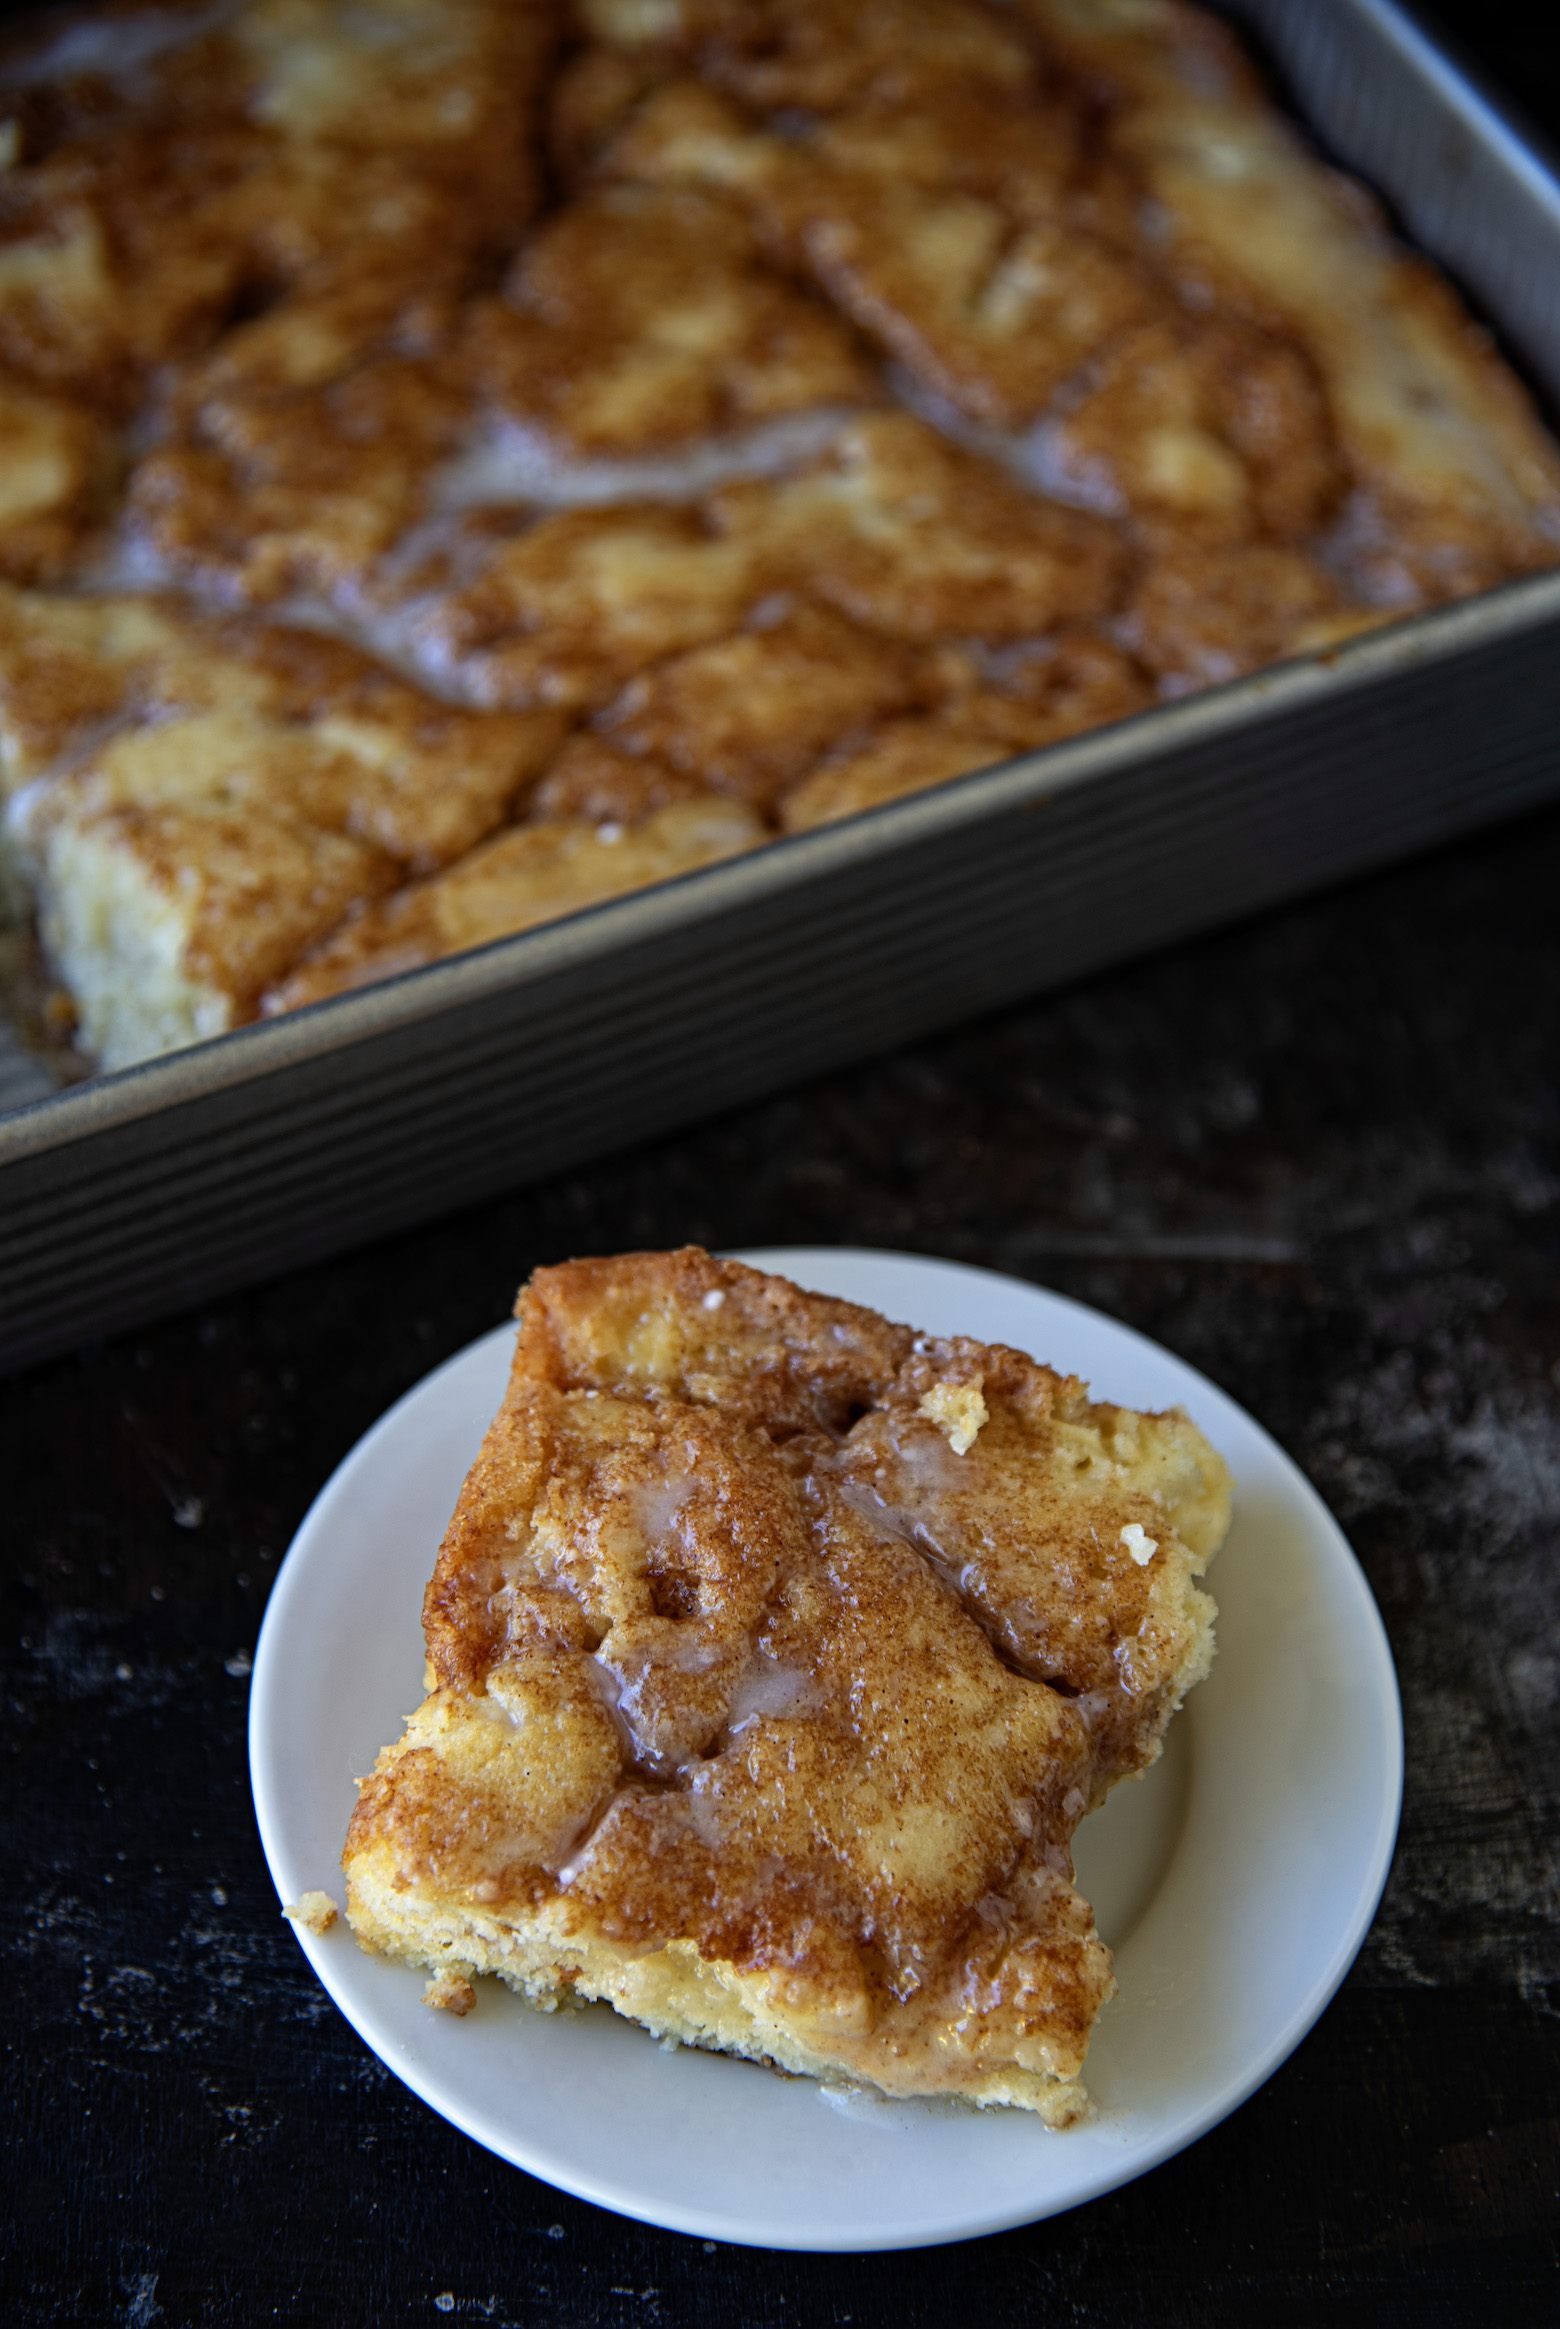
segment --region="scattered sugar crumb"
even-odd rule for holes
[[[476,1994],[473,1984],[465,1974],[447,1967],[438,1973],[428,1984],[423,1993],[423,2004],[463,2018],[476,2005]]]
[[[302,1894],[296,1902],[286,1905],[281,1912],[285,1918],[318,1936],[328,1931],[337,1919],[337,1908],[330,1896],[322,1890],[311,1890]]]
[[[1129,1552],[1134,1562],[1145,1567],[1157,1549],[1157,1540],[1148,1537],[1142,1525],[1134,1522],[1126,1525],[1121,1529],[1119,1541]]]
[[[973,1382],[962,1386],[939,1382],[922,1396],[918,1412],[936,1424],[946,1435],[953,1452],[962,1455],[972,1446],[980,1430],[990,1417],[984,1399],[981,1378]]]
[[[713,1312],[720,1309],[723,1305],[726,1297],[724,1291],[717,1289],[713,1289],[705,1294],[702,1300],[702,1307],[707,1311]]]

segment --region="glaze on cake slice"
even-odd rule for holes
[[[1060,2126],[1086,2106],[1079,2078],[1094,2018],[1114,1987],[1110,1956],[1073,1884],[1070,1838],[1115,1780],[1153,1762],[1170,1715],[1210,1662],[1213,1606],[1194,1582],[1228,1525],[1229,1474],[1190,1420],[1089,1403],[1084,1386],[1005,1348],[930,1337],[692,1248],[539,1270],[522,1296],[513,1376],[442,1545],[424,1606],[431,1694],[363,1783],[345,1849],[349,1916],[360,1943],[460,1981],[495,1971],[537,2006],[602,1998],[659,2035],[898,2095],[950,2095],[1029,2108]]]

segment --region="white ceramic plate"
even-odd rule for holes
[[[1143,1408],[1183,1403],[1232,1464],[1237,1518],[1209,1579],[1220,1608],[1215,1669],[1172,1727],[1167,1755],[1145,1781],[1122,1786],[1078,1834],[1078,1877],[1115,1952],[1120,1994],[1102,2015],[1085,2074],[1098,2114],[1084,2127],[1053,2134],[1028,2114],[937,2103],[833,2102],[816,2086],[728,2058],[662,2048],[604,2007],[544,2017],[490,1980],[464,2021],[423,2007],[421,1973],[361,1954],[344,1925],[300,1940],[331,1996],[380,2059],[436,2110],[483,2145],[546,2181],[611,2209],[693,2235],[778,2248],[857,2251],[942,2243],[1045,2217],[1123,2184],[1180,2150],[1234,2109],[1285,2059],[1330,2000],[1360,1945],[1387,1876],[1401,1798],[1401,1720],[1390,1653],[1370,1592],[1343,1536],[1301,1473],[1242,1409],[1178,1359],[1108,1318],[1047,1292],[987,1272],[916,1257],[843,1249],[786,1249],[743,1257],[927,1330],[1008,1343],[1089,1379],[1100,1396]],[[251,1701],[251,1769],[260,1833],[282,1901],[321,1886],[341,1897],[339,1858],[354,1782],[421,1699],[420,1597],[450,1510],[504,1385],[513,1336],[507,1326],[477,1342],[410,1392],[362,1440],[315,1501],[276,1580],[256,1655]]]

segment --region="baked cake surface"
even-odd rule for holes
[[[1279,112],[1227,26],[1179,0],[279,0],[94,0],[7,26],[0,51],[0,794],[25,789],[0,835],[0,892],[25,900],[82,1067],[121,1065],[767,840],[862,811],[1560,559],[1560,458],[1521,387],[1444,281],[1399,245],[1369,195],[1325,166]]]
[[[512,1380],[457,1505],[424,1600],[430,1695],[362,1785],[345,1847],[349,1918],[361,1944],[429,1968],[463,2009],[473,1973],[496,1972],[537,2006],[599,1998],[663,2036],[893,2093],[1019,2105],[1060,2126],[1086,2107],[1080,2077],[1093,2020],[1114,1987],[1110,1956],[1073,1881],[1070,1838],[1113,1784],[1153,1763],[1171,1715],[1211,1660],[1213,1605],[1195,1583],[1229,1523],[1226,1466],[1184,1414],[1144,1415],[1089,1400],[1084,1386],[1004,1347],[928,1336],[693,1248],[541,1269],[523,1292]]]

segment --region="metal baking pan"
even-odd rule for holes
[[[77,1087],[35,1098],[30,1063],[1,1055],[0,1364],[23,1364],[663,1130],[1509,815],[1560,793],[1560,571],[1532,578],[924,794],[324,1004]],[[1550,404],[1560,403],[1560,185],[1538,153],[1391,0],[1243,0],[1228,11],[1265,47],[1329,151],[1384,192],[1416,240],[1471,292]]]

